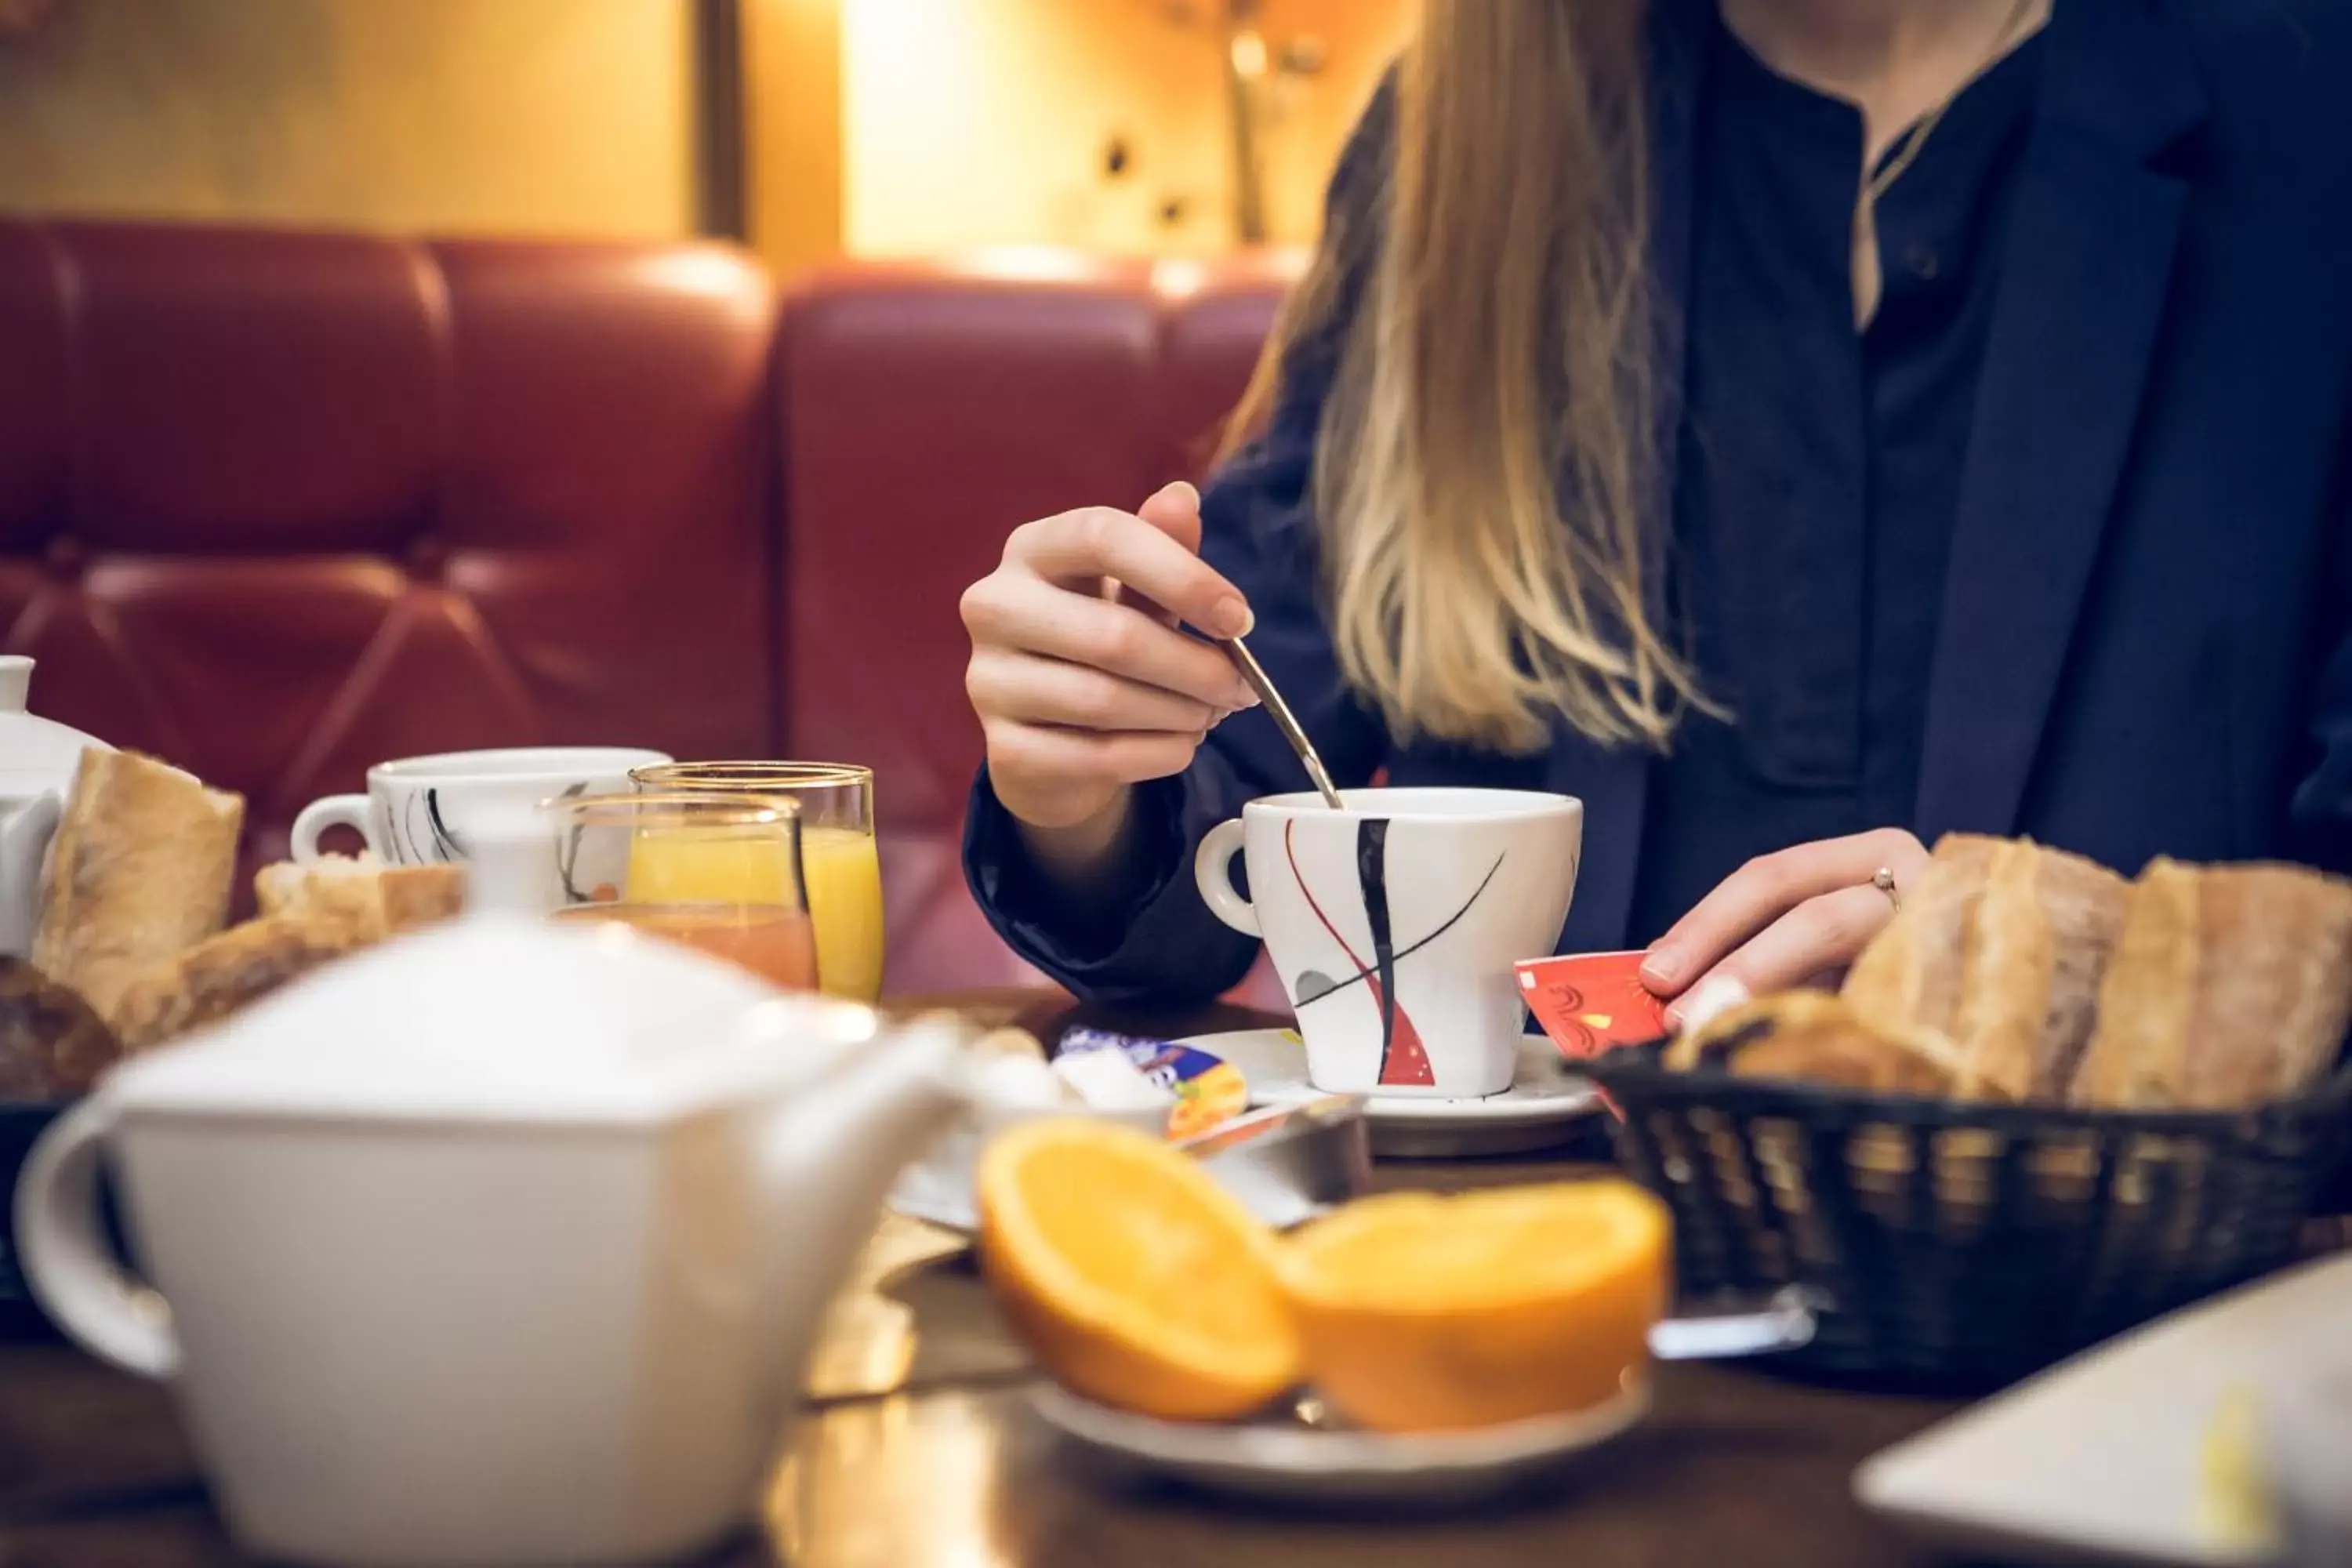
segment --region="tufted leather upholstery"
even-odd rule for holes
[[[967,646],[956,606],[963,588],[995,564],[1006,534],[1022,521],[1085,504],[1134,505],[1171,479],[1200,476],[1265,334],[1289,270],[1278,262],[1123,264],[1060,258],[1045,277],[1036,267],[859,268],[819,274],[786,300],[780,334],[779,381],[785,520],[784,673],[789,738],[798,753],[865,762],[876,768],[892,945],[889,976],[894,990],[1029,979],[970,901],[958,864],[961,816],[982,742],[961,686]]]
[[[772,296],[759,270],[724,249],[410,243],[354,237],[0,223],[0,647],[37,657],[37,709],[118,742],[159,753],[248,797],[255,856],[278,855],[292,814],[319,793],[357,787],[367,764],[394,755],[489,744],[614,741],[696,754],[758,752],[772,741],[771,426],[767,416]]]
[[[350,236],[0,222],[0,650],[35,655],[37,710],[177,762],[249,798],[252,859],[281,855],[292,814],[318,794],[359,787],[369,763],[426,751],[530,742],[634,742],[688,756],[795,755],[870,763],[879,773],[895,992],[1023,976],[970,904],[955,862],[961,816],[980,741],[961,689],[965,647],[955,602],[1020,521],[1081,503],[1132,503],[1172,476],[1197,474],[1273,314],[1283,266],[1090,263],[856,268],[816,277],[777,309],[757,268],[723,247],[403,241]]]

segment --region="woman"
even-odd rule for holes
[[[974,889],[1015,947],[1083,994],[1164,1004],[1206,997],[1237,980],[1255,949],[1209,916],[1192,885],[1190,847],[1249,797],[1303,786],[1299,768],[1218,650],[1176,629],[1244,631],[1340,781],[1545,787],[1587,802],[1587,855],[1561,951],[1649,946],[1643,976],[1676,1018],[1741,994],[1836,975],[1880,928],[1944,831],[2026,834],[2132,872],[2148,858],[2346,859],[2352,826],[2352,650],[2326,661],[2344,634],[2345,447],[2352,376],[2352,6],[2328,0],[1431,0],[1423,35],[1366,115],[1333,182],[1326,234],[1238,418],[1247,437],[1203,497],[1173,484],[1129,513],[1096,506],[1024,525],[963,605],[975,647],[967,682],[988,740],[966,847]]]

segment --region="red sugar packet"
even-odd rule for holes
[[[1666,1035],[1662,1003],[1642,984],[1637,973],[1646,953],[1638,951],[1592,954],[1570,955],[1519,961],[1514,966],[1529,1011],[1567,1059],[1584,1060],[1616,1047],[1644,1043]]]

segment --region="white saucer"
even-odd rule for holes
[[[1371,1097],[1365,1100],[1365,1114],[1373,1154],[1399,1158],[1433,1158],[1526,1152],[1565,1142],[1580,1120],[1601,1109],[1601,1096],[1588,1081],[1561,1074],[1559,1051],[1546,1037],[1531,1033],[1521,1039],[1517,1080],[1494,1096],[1463,1099]],[[1324,1094],[1307,1081],[1305,1048],[1295,1030],[1263,1029],[1196,1036],[1176,1042],[1215,1054],[1239,1068],[1249,1085],[1253,1105],[1297,1104]]]
[[[1312,1426],[1296,1419],[1271,1416],[1235,1425],[1173,1423],[1109,1409],[1045,1382],[1031,1388],[1028,1403],[1037,1417],[1066,1440],[1114,1468],[1151,1473],[1224,1494],[1290,1502],[1454,1505],[1485,1499],[1620,1436],[1642,1420],[1651,1403],[1646,1386],[1636,1386],[1597,1409],[1465,1433],[1401,1436]]]

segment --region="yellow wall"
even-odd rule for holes
[[[1225,131],[1226,97],[1218,45],[1209,34],[1170,26],[1166,0],[842,0],[844,245],[855,254],[923,254],[993,245],[1060,244],[1116,251],[1213,251],[1232,244],[1232,180]],[[1324,179],[1348,126],[1410,25],[1412,0],[1268,0],[1267,34],[1276,40],[1307,30],[1329,41],[1332,59],[1322,75],[1303,84],[1266,147],[1271,238],[1294,242],[1313,237]],[[1138,160],[1131,176],[1107,185],[1099,174],[1103,146],[1115,131],[1129,137]],[[1184,222],[1165,227],[1158,210],[1171,195],[1188,199]],[[1217,0],[1194,0],[1195,13],[1213,11]]]
[[[686,0],[66,0],[50,22],[28,39],[0,44],[0,210],[244,221],[416,231],[670,236],[690,232],[695,220],[691,9]]]

